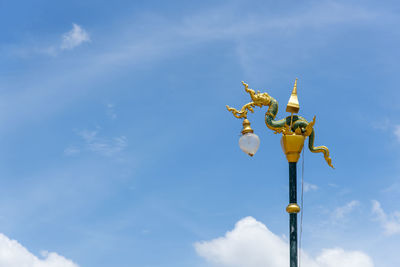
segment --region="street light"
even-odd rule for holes
[[[278,110],[278,102],[267,93],[256,92],[248,87],[248,83],[242,82],[246,92],[250,94],[252,101],[244,105],[240,110],[227,106],[228,111],[232,112],[235,117],[244,119],[243,126],[242,135],[239,140],[239,146],[247,155],[254,156],[259,146],[260,142],[259,138],[254,132],[247,117],[248,111],[254,112],[254,107],[258,107],[269,106],[265,115],[265,122],[267,127],[276,133],[282,133],[281,144],[283,150],[289,163],[289,203],[286,209],[290,216],[290,225],[289,229],[290,235],[290,267],[298,267],[297,242],[297,213],[301,211],[297,203],[297,162],[300,157],[300,153],[303,149],[305,138],[309,138],[308,146],[310,151],[314,153],[322,152],[325,160],[329,166],[333,168],[329,154],[329,149],[325,146],[320,146],[314,147],[314,141],[315,135],[313,127],[315,123],[315,115],[311,122],[300,116],[293,114],[298,113],[300,108],[297,93],[297,80],[296,78],[293,90],[285,111],[291,113],[291,115],[281,120],[275,120]]]
[[[244,152],[250,156],[252,156],[256,153],[258,149],[260,144],[260,140],[259,138],[250,127],[250,123],[246,118],[243,122],[243,126],[242,135],[239,140],[239,146],[243,152]]]

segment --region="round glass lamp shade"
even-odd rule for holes
[[[241,150],[250,156],[254,156],[258,149],[260,144],[260,140],[258,136],[256,134],[252,133],[247,133],[243,135],[242,135],[239,140],[239,146]]]

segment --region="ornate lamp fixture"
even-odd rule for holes
[[[289,204],[286,209],[290,216],[290,267],[297,267],[298,258],[297,253],[297,213],[301,210],[297,203],[297,163],[304,145],[304,141],[308,137],[309,140],[308,145],[309,150],[314,153],[323,153],[325,160],[329,166],[333,167],[327,146],[314,146],[315,133],[313,127],[315,123],[315,115],[311,122],[300,116],[294,114],[299,112],[300,107],[297,95],[297,80],[296,78],[293,90],[285,111],[292,114],[281,120],[275,120],[278,110],[278,102],[267,93],[256,92],[252,89],[248,88],[248,84],[242,81],[245,91],[249,93],[252,101],[244,105],[240,110],[227,106],[228,111],[232,112],[235,117],[244,119],[243,124],[242,136],[240,137],[239,144],[240,148],[248,155],[253,156],[256,152],[259,146],[260,142],[259,138],[251,128],[249,120],[247,119],[248,111],[254,112],[254,107],[258,107],[269,106],[265,115],[265,122],[267,127],[276,133],[282,133],[281,144],[284,152],[289,163]]]

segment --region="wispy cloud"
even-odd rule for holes
[[[397,141],[400,142],[400,126],[399,124],[395,124],[390,120],[388,118],[384,118],[380,123],[376,123],[372,124],[372,127],[375,129],[387,132],[390,134],[393,134]]]
[[[75,155],[79,153],[84,150],[96,153],[100,155],[109,157],[110,156],[114,156],[123,151],[127,146],[127,138],[124,136],[119,136],[111,138],[100,136],[98,130],[83,130],[76,133],[80,136],[84,142],[81,146],[73,145],[68,147],[64,150],[64,154],[70,156]]]
[[[400,125],[396,125],[394,128],[394,134],[397,139],[398,142],[400,142]]]
[[[86,42],[90,42],[91,40],[89,34],[82,27],[78,25],[73,23],[72,26],[73,26],[71,30],[61,35],[61,43],[60,40],[55,41],[51,44],[47,44],[35,45],[32,47],[16,49],[15,52],[20,56],[25,57],[30,54],[39,54],[51,56],[55,56],[59,55],[62,51],[67,50],[72,50]]]
[[[108,117],[109,117],[114,120],[115,119],[117,118],[117,115],[115,111],[115,105],[110,103],[108,104],[107,105],[107,113]]]
[[[90,151],[98,153],[105,156],[112,156],[122,151],[126,148],[127,144],[127,139],[125,136],[121,136],[112,138],[99,137],[97,131],[90,131],[84,130],[78,134],[85,140],[86,146]]]
[[[333,211],[332,216],[333,218],[337,220],[342,219],[356,207],[360,205],[360,202],[356,200],[353,200],[344,205],[345,206],[338,207]]]
[[[68,156],[70,156],[75,155],[80,153],[80,149],[79,148],[74,146],[69,146],[71,147],[67,147],[64,151],[64,154]]]
[[[393,213],[389,214],[385,213],[385,212],[382,208],[380,202],[373,200],[372,203],[372,212],[375,216],[375,220],[379,221],[383,229],[385,234],[388,235],[400,234],[400,212],[398,211],[394,211]]]
[[[310,183],[304,182],[304,192],[314,191],[318,190],[318,186]]]
[[[379,122],[375,120],[372,123],[371,121],[371,126],[375,129],[385,131],[389,129],[392,125],[392,121],[387,118],[383,118],[383,119],[379,121]]]
[[[400,193],[400,183],[398,182],[396,182],[387,187],[382,190],[382,192],[386,193],[389,192]]]
[[[236,223],[235,228],[221,237],[208,241],[198,242],[194,244],[197,254],[207,260],[212,266],[225,267],[259,267],[263,266],[284,267],[289,266],[288,253],[288,243],[280,237],[269,230],[265,225],[251,217],[246,217]],[[309,256],[306,252],[302,251],[302,265],[310,267],[373,267],[374,263],[368,255],[360,251],[346,251],[341,248],[335,248],[331,249],[324,249],[314,258]]]
[[[0,233],[0,266],[15,267],[45,267],[54,266],[61,267],[78,267],[78,265],[72,261],[56,253],[44,251],[41,253],[42,259],[41,259],[30,252],[18,242],[16,240],[12,240],[3,234]]]
[[[82,44],[82,43],[89,42],[90,40],[89,34],[80,26],[76,24],[73,24],[73,28],[62,36],[62,43],[60,47],[63,50],[70,50]]]
[[[17,54],[23,57],[25,57],[30,54],[40,54],[44,55],[55,56],[59,55],[62,51],[67,50],[72,50],[86,42],[90,42],[91,40],[89,34],[80,26],[76,24],[72,24],[73,26],[71,30],[65,33],[61,37],[61,41],[59,40],[55,41],[51,44],[34,45],[33,47],[27,48],[21,48],[16,50]]]
[[[267,47],[262,46],[254,48],[252,39],[266,36],[275,37],[282,42],[293,38],[293,34],[274,36],[278,33],[283,33],[290,29],[291,33],[301,33],[305,30],[312,28],[317,28],[326,34],[325,30],[337,26],[347,27],[351,21],[373,21],[377,16],[374,10],[343,4],[327,4],[323,2],[309,8],[307,12],[300,12],[266,16],[262,14],[251,14],[243,15],[245,19],[237,20],[239,11],[234,9],[227,10],[225,6],[218,9],[213,9],[188,15],[175,21],[166,21],[156,29],[131,27],[138,21],[123,24],[114,32],[109,34],[102,44],[102,49],[95,51],[89,55],[84,55],[85,64],[79,64],[79,58],[75,68],[70,67],[54,66],[50,69],[38,70],[36,77],[41,77],[40,81],[27,82],[26,89],[24,86],[9,84],[10,92],[15,88],[19,89],[17,93],[9,93],[6,97],[2,97],[3,113],[8,115],[0,116],[1,125],[10,125],[20,123],[20,120],[50,116],[54,109],[60,109],[68,104],[67,100],[81,94],[83,90],[93,90],[95,81],[105,73],[109,74],[115,66],[128,65],[133,68],[149,62],[155,62],[173,56],[178,53],[195,49],[200,45],[207,45],[214,41],[227,41],[237,46],[234,50],[245,71],[257,76],[260,68],[265,72],[273,71],[273,66],[269,71],[255,65],[261,61],[260,56],[274,57],[275,51],[279,50],[272,44]],[[73,29],[63,35],[61,45],[42,50],[49,54],[57,54],[61,47],[65,52],[91,40],[89,35],[81,25],[73,24]],[[284,52],[284,59],[267,61],[292,63],[293,56]],[[89,79],[90,85],[85,86]],[[45,78],[47,83],[42,83]],[[36,115],[40,112],[42,116]]]

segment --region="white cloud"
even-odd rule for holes
[[[323,267],[359,267],[363,266],[366,267],[370,267],[374,266],[372,259],[366,254],[360,251],[351,251],[347,252],[341,248],[335,248],[333,249],[324,249],[319,256],[316,257],[315,262],[317,263],[316,266]]]
[[[80,45],[85,42],[89,42],[90,40],[89,34],[80,26],[76,24],[73,24],[73,28],[62,36],[62,40],[61,49],[64,50],[69,50],[74,48]]]
[[[0,233],[0,266],[3,267],[78,267],[78,265],[68,259],[53,252],[42,252],[41,258],[34,255],[19,243],[15,240],[12,240],[3,234]]]
[[[396,211],[388,215],[384,211],[381,207],[380,203],[378,201],[374,200],[372,202],[372,212],[375,216],[375,219],[380,222],[385,234],[388,235],[400,234],[400,212]]]
[[[318,186],[316,185],[305,182],[304,183],[304,192],[314,191],[318,189]]]
[[[332,215],[334,219],[340,219],[344,218],[345,215],[349,213],[356,207],[360,205],[360,202],[356,200],[352,200],[354,201],[349,202],[343,206],[337,208],[333,211]]]
[[[265,225],[251,217],[245,217],[237,223],[232,231],[227,232],[225,236],[209,241],[198,242],[194,244],[197,254],[207,260],[212,266],[225,267],[285,267],[289,266],[288,253],[289,246],[284,240],[270,231]],[[301,257],[303,266],[312,267],[374,267],[372,259],[364,253],[359,251],[346,251],[340,248],[323,249],[317,257],[313,258],[308,255],[303,251]]]

